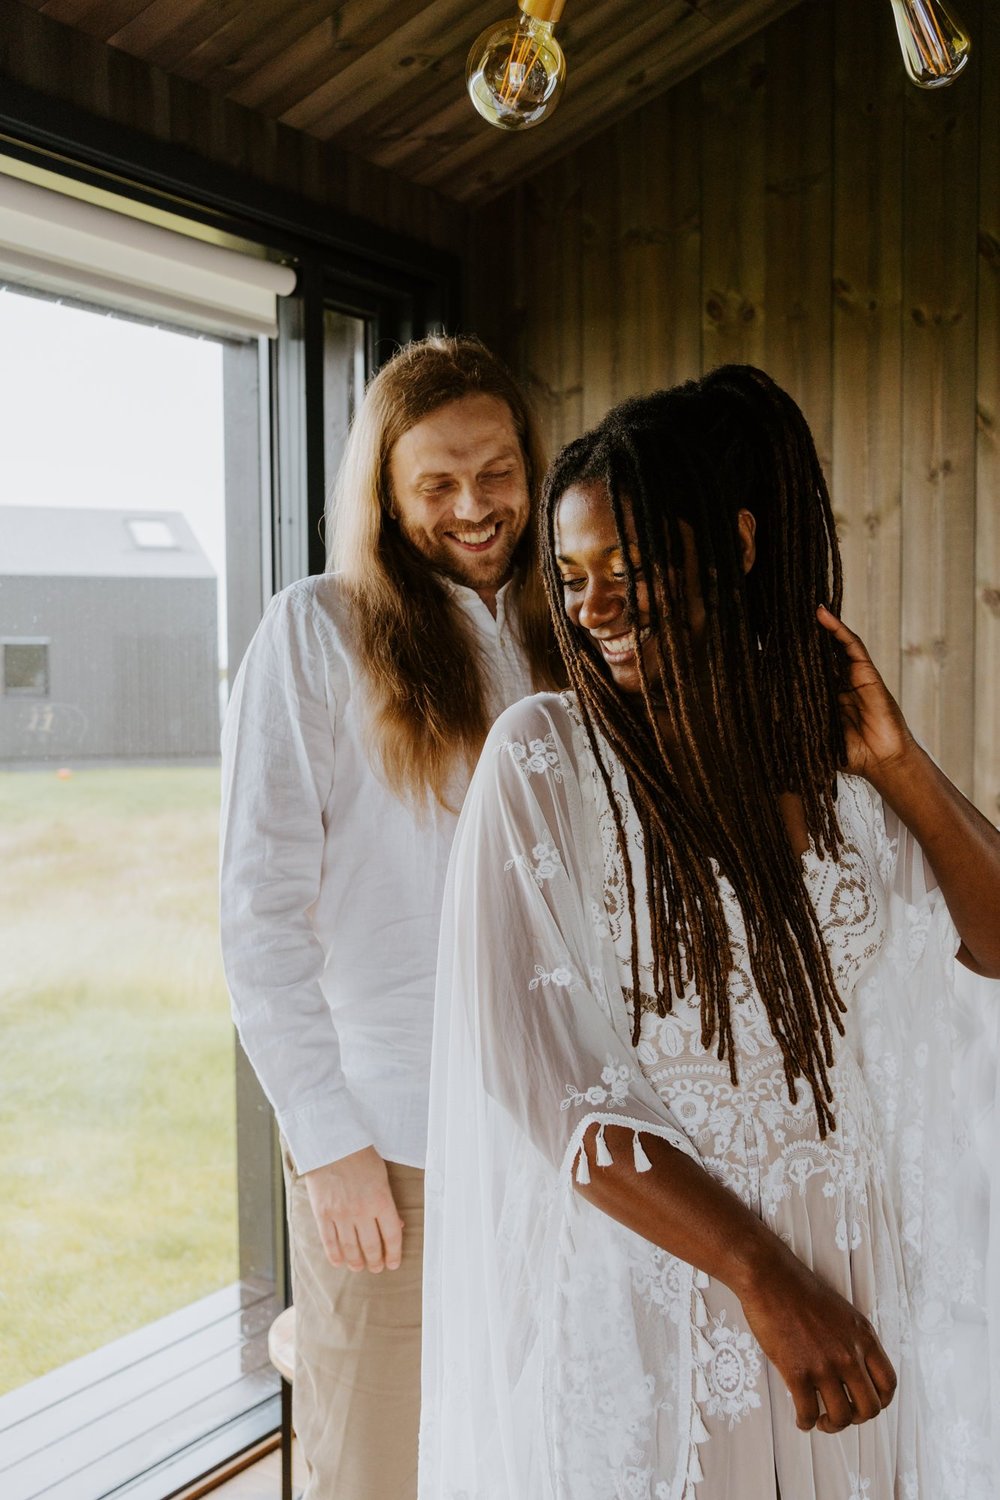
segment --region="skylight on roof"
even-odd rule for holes
[[[133,541],[137,547],[147,549],[176,549],[179,544],[168,522],[162,520],[133,518],[126,522]]]

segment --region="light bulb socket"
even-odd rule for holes
[[[519,7],[523,13],[541,22],[555,24],[560,19],[565,5],[565,0],[518,0]]]

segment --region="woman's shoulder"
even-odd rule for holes
[[[495,722],[486,743],[484,755],[506,756],[526,775],[554,772],[557,780],[577,763],[573,738],[580,724],[573,693],[546,691],[524,698],[507,708]]]
[[[494,724],[489,738],[497,748],[507,743],[528,743],[534,740],[560,736],[568,742],[579,722],[574,693],[545,691],[521,699],[504,710]]]

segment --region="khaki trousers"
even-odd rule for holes
[[[284,1151],[296,1333],[292,1420],[308,1476],[303,1500],[416,1500],[420,1386],[424,1171],[387,1162],[390,1186],[404,1224],[402,1260],[399,1269],[375,1274],[332,1267],[324,1253],[305,1186]]]

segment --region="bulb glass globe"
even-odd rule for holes
[[[491,27],[482,33],[470,50],[466,71],[468,91],[478,113],[491,124],[501,129],[522,130],[535,125],[552,113],[559,99],[566,76],[565,57],[553,34],[553,23],[527,13]]]
[[[970,39],[958,18],[939,0],[891,0],[900,45],[906,71],[912,82],[922,88],[931,89],[944,86],[954,81],[966,66],[971,49]]]

